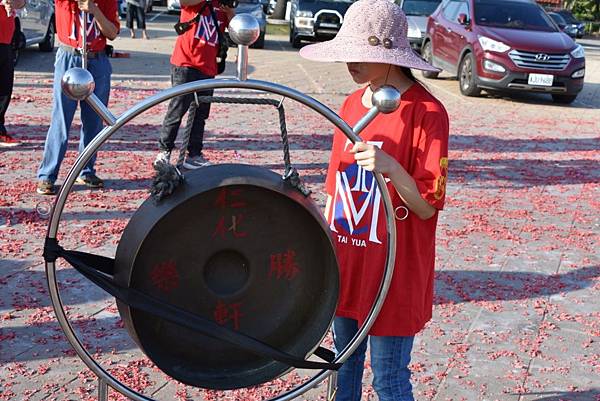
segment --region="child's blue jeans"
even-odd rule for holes
[[[410,379],[411,373],[408,367],[413,344],[414,336],[409,337],[393,336],[369,336],[370,344],[371,366],[374,377],[373,386],[378,396],[380,401],[414,401]],[[346,361],[338,373],[336,401],[360,401],[362,392],[362,381],[367,343],[367,339],[365,339],[350,358]],[[349,343],[358,330],[358,324],[356,320],[342,317],[335,317],[333,326],[335,347],[338,353]]]
[[[43,158],[37,174],[39,180],[47,180],[54,183],[56,180],[67,149],[69,133],[78,104],[81,108],[81,129],[79,147],[80,154],[103,128],[103,122],[99,115],[84,101],[79,102],[71,99],[62,93],[61,84],[62,77],[67,70],[73,67],[81,67],[81,56],[72,54],[59,47],[56,54],[54,67],[53,104],[50,125],[45,142]],[[88,59],[88,69],[94,78],[95,82],[94,92],[104,104],[108,105],[112,69],[106,54],[98,54],[98,57]],[[96,156],[95,154],[86,165],[80,175],[83,176],[95,173],[94,165]]]

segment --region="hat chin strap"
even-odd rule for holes
[[[384,83],[380,86],[384,86],[388,84],[389,77],[392,66],[392,64],[388,64],[388,69],[385,76]],[[373,92],[379,88],[373,88],[372,84],[370,82],[369,87],[372,93]]]

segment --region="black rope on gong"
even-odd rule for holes
[[[202,96],[194,93],[195,100],[197,103],[214,103],[237,104],[266,105],[275,106],[278,112],[281,137],[283,148],[283,157],[285,168],[283,179],[288,181],[292,186],[296,188],[305,196],[309,196],[311,191],[302,184],[297,169],[293,167],[291,162],[288,135],[283,99],[279,101],[274,99],[262,98],[251,98],[212,96]],[[189,112],[183,141],[176,165],[177,168],[181,168],[184,162],[191,135],[192,122],[198,109],[193,107]],[[182,179],[180,172],[165,172],[157,169],[158,174],[169,175],[176,179],[176,186]],[[157,200],[173,192],[174,188],[169,191],[165,191],[164,195],[159,191],[153,191],[153,194]],[[155,192],[161,195],[156,196]]]
[[[307,361],[277,349],[255,338],[220,325],[210,320],[148,295],[136,289],[121,286],[113,280],[114,266],[114,259],[98,255],[78,251],[66,250],[60,246],[55,238],[46,237],[43,255],[46,262],[55,262],[57,258],[62,257],[81,274],[108,293],[131,307],[148,313],[175,324],[182,326],[218,340],[221,340],[262,357],[267,357],[295,368],[310,369],[338,370],[342,365],[341,363],[332,363],[335,357],[335,352],[319,346],[313,354],[328,362]]]

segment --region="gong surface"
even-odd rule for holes
[[[119,284],[132,287],[217,323],[265,342],[273,347],[303,359],[320,344],[332,321],[338,297],[338,268],[327,226],[318,207],[271,171],[259,167],[243,165],[215,165],[196,170],[186,175],[186,183],[171,196],[156,206],[148,199],[135,213],[124,232],[117,250],[115,279]],[[252,353],[218,339],[212,338],[132,308],[118,302],[119,310],[129,332],[150,359],[164,372],[183,383],[210,389],[229,389],[246,387],[266,382],[288,371],[289,366]]]

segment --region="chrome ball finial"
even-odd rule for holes
[[[237,14],[230,22],[228,28],[231,39],[238,45],[251,45],[259,38],[260,32],[260,27],[256,18],[249,14]]]
[[[76,67],[66,71],[61,80],[61,87],[64,94],[68,97],[74,100],[84,100],[93,93],[95,86],[94,78],[88,70]]]
[[[379,112],[386,114],[394,112],[398,108],[400,104],[401,98],[400,92],[395,88],[391,86],[382,86],[373,93],[372,98],[372,104],[377,108]]]

